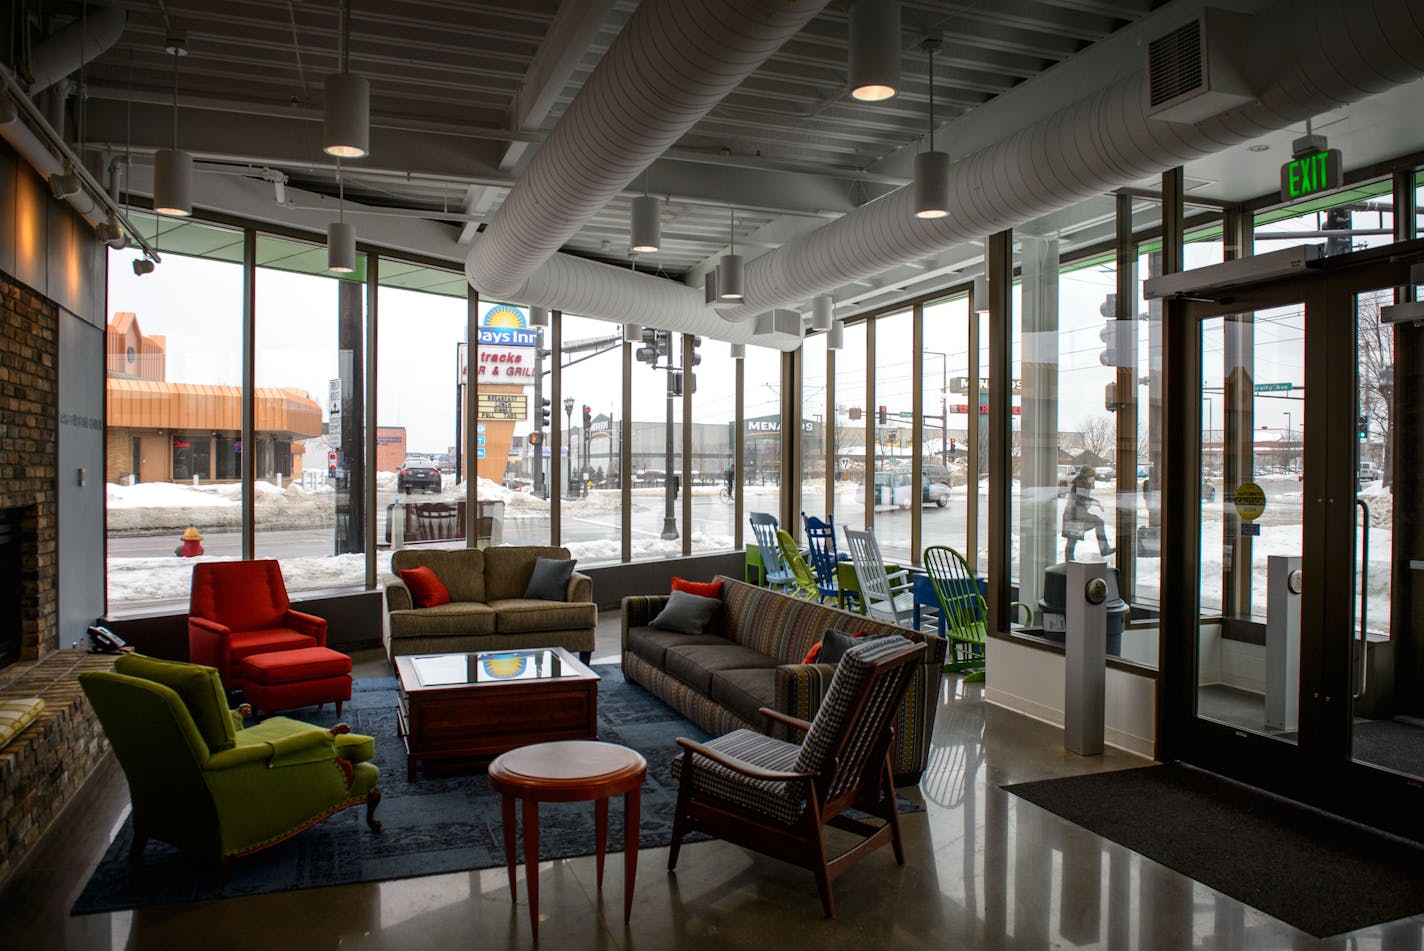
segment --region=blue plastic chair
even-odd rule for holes
[[[795,587],[795,576],[783,563],[776,534],[779,526],[775,517],[767,513],[753,512],[749,516],[757,546],[761,555],[766,586],[775,591]]]

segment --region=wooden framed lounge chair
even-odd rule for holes
[[[864,613],[873,618],[908,627],[913,628],[914,607],[913,586],[905,569],[888,574],[876,540],[872,532],[846,529],[845,535],[859,583],[864,606]]]
[[[825,700],[810,723],[763,707],[760,712],[769,719],[806,732],[800,745],[746,730],[737,730],[703,744],[679,737],[682,753],[673,763],[673,774],[680,782],[668,869],[675,870],[684,834],[692,827],[814,871],[825,916],[836,917],[830,882],[880,846],[890,842],[897,864],[905,864],[889,752],[893,737],[893,719],[926,646],[896,635],[871,638],[849,650],[838,664]],[[832,859],[827,856],[824,827],[828,825],[859,835],[860,841]],[[851,807],[881,820],[878,824],[844,815]]]

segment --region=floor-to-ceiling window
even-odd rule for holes
[[[931,507],[924,508],[921,535],[924,545],[946,545],[962,553],[966,552],[968,493],[972,484],[966,463],[969,413],[977,413],[977,400],[969,396],[969,304],[966,296],[926,304],[923,309],[923,428],[922,461]]]
[[[731,356],[730,345],[725,342],[705,339],[697,349],[702,361],[693,371],[698,384],[693,396],[691,467],[693,471],[691,548],[693,552],[730,550],[734,545],[735,530],[733,497],[727,489],[726,476],[734,463],[735,389],[735,362]]]
[[[801,443],[802,450],[801,493],[801,510],[807,514],[824,519],[828,509],[826,495],[827,467],[834,464],[828,457],[828,432],[835,422],[827,419],[826,334],[821,333],[806,337],[801,348],[802,376]]]
[[[868,474],[874,472],[866,451],[867,419],[873,419],[867,392],[867,322],[861,321],[844,326],[842,349],[835,353],[836,399],[836,420],[834,453],[839,474],[834,495],[834,516],[838,528],[864,529],[865,525],[865,484]],[[837,544],[844,544],[842,535]]]
[[[364,503],[367,474],[365,465],[366,257],[358,254],[354,271],[339,278],[327,271],[327,250],[321,245],[268,235],[257,236],[254,445],[246,448],[255,458],[255,552],[257,557],[279,559],[289,591],[363,583],[365,572]]]
[[[143,256],[131,248],[108,252],[108,306],[106,340],[106,503],[109,607],[120,610],[169,599],[187,599],[195,559],[241,557],[242,232],[133,213],[132,220],[161,253],[164,261],[150,273],[139,274],[133,269]],[[176,557],[177,551],[196,552],[200,546],[204,556]],[[202,536],[184,549],[184,534]]]
[[[783,437],[783,422],[781,412],[781,351],[753,345],[747,347],[744,363],[744,405],[743,468],[741,479],[744,513],[759,512],[774,514],[779,511],[781,445]]]
[[[875,335],[875,391],[870,403],[875,414],[874,433],[873,493],[867,489],[866,503],[875,507],[874,532],[883,555],[902,561],[918,561],[918,553],[911,551],[911,522],[913,510],[925,502],[929,492],[929,485],[913,485],[912,460],[918,448],[913,445],[912,370],[918,359],[912,347],[912,315],[909,310],[877,317],[872,324]]]
[[[379,268],[377,340],[377,404],[371,415],[376,427],[376,462],[374,479],[377,507],[378,574],[387,571],[386,547],[395,540],[396,525],[391,516],[399,514],[402,543],[456,548],[465,546],[463,527],[468,526],[464,487],[470,459],[478,463],[485,456],[483,432],[474,441],[476,452],[464,443],[463,397],[466,378],[467,283],[462,273],[383,258]],[[428,473],[416,470],[435,470],[433,482]],[[408,513],[396,507],[414,506]]]
[[[564,444],[567,461],[561,516],[561,542],[582,565],[616,562],[621,558],[622,519],[619,439],[622,401],[622,337],[620,325],[566,314],[561,319],[562,355],[562,406],[557,408],[568,434]],[[644,364],[634,364],[633,370],[648,374]]]

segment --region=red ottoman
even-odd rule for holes
[[[308,647],[299,649],[249,655],[237,663],[237,682],[246,700],[256,709],[269,713],[335,701],[338,718],[341,713],[343,702],[350,699],[352,686],[350,656],[324,647]]]

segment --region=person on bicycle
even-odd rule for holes
[[[729,498],[734,497],[735,467],[733,461],[728,461],[724,467],[723,474],[726,492]]]

